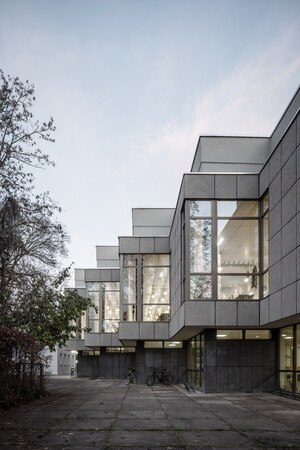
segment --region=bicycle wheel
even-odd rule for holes
[[[173,375],[169,374],[166,374],[164,375],[162,380],[164,384],[169,386],[170,385],[174,382],[174,378]]]
[[[148,386],[152,386],[153,385],[155,381],[155,377],[152,375],[150,375],[147,379],[147,384]]]
[[[128,385],[132,382],[132,375],[128,375],[125,380],[125,384]]]

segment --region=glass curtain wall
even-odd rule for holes
[[[170,310],[170,292],[169,269],[170,260],[169,259],[169,255],[155,255],[142,255],[142,292],[143,314],[143,321],[168,321],[170,318],[169,314]]]
[[[261,257],[262,263],[262,298],[269,296],[269,197],[267,193],[263,198],[261,204],[261,208],[262,220],[261,224],[262,228],[262,259]]]
[[[299,394],[300,392],[300,325],[298,324],[280,329],[279,342],[279,378],[280,388],[285,391],[292,392]]]
[[[187,377],[188,381],[194,384],[199,387],[201,387],[203,382],[203,360],[204,340],[204,336],[199,334],[188,341],[187,346]]]
[[[123,286],[122,303],[123,321],[169,321],[170,307],[170,256],[167,254],[143,254],[138,255],[123,255],[122,280]]]
[[[118,328],[118,323],[120,319],[120,291],[119,282],[91,282],[87,284],[87,295],[92,301],[96,308],[92,307],[88,308],[88,322],[86,325],[90,330],[90,332],[97,332],[95,333],[104,332],[104,333],[111,332],[117,332]]]
[[[118,331],[120,318],[120,293],[119,282],[103,282],[102,285],[102,332],[107,332],[114,333]]]
[[[99,320],[100,314],[99,315],[100,305],[100,283],[98,282],[91,282],[87,283],[87,294],[88,298],[90,298],[95,306],[96,306],[97,310],[93,307],[89,307],[88,310],[88,323],[87,325],[91,332],[99,332],[100,328]]]
[[[190,201],[190,230],[190,299],[204,299],[217,298],[221,300],[250,300],[260,298],[259,286],[260,272],[259,243],[259,203],[255,201],[212,201]]]

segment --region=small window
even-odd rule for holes
[[[163,348],[163,342],[161,341],[145,341],[144,344],[144,348]]]
[[[269,339],[271,338],[271,334],[270,330],[246,330],[245,333],[245,339]]]
[[[134,353],[135,351],[135,347],[106,347],[106,352],[109,353]]]
[[[243,335],[242,330],[217,330],[217,339],[220,340],[242,339],[243,337]]]
[[[176,348],[181,348],[183,347],[182,342],[183,341],[165,341],[164,344],[164,348],[171,348],[169,349]]]

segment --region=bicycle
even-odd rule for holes
[[[128,385],[132,383],[136,383],[136,373],[135,369],[128,367],[129,371],[127,376],[125,380],[125,384]]]
[[[152,367],[152,374],[148,376],[147,381],[147,385],[149,386],[153,386],[156,377],[160,384],[161,383],[162,383],[166,385],[170,385],[174,383],[174,379],[173,375],[164,368],[161,369]],[[161,376],[158,375],[161,374]]]

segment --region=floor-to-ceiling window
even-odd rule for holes
[[[87,295],[92,301],[95,307],[89,307],[87,315],[88,319],[86,325],[89,328],[90,332],[117,332],[120,319],[120,282],[89,282],[87,285]]]
[[[169,321],[170,305],[170,256],[167,254],[141,254],[139,255],[123,255],[122,272],[122,315],[123,321]]]
[[[300,394],[300,324],[298,324],[279,329],[279,379],[280,389]]]
[[[203,358],[204,338],[203,334],[199,334],[194,337],[187,342],[187,376],[188,380],[200,388],[202,386],[203,378]]]
[[[189,202],[189,254],[190,276],[190,299],[203,299],[238,300],[253,300],[261,298],[260,287],[260,280],[263,276],[264,296],[267,292],[268,256],[268,207],[263,208],[261,214],[258,201],[241,200],[233,201],[218,200],[208,201],[193,200]],[[261,260],[260,251],[261,233],[263,237],[263,260]]]

